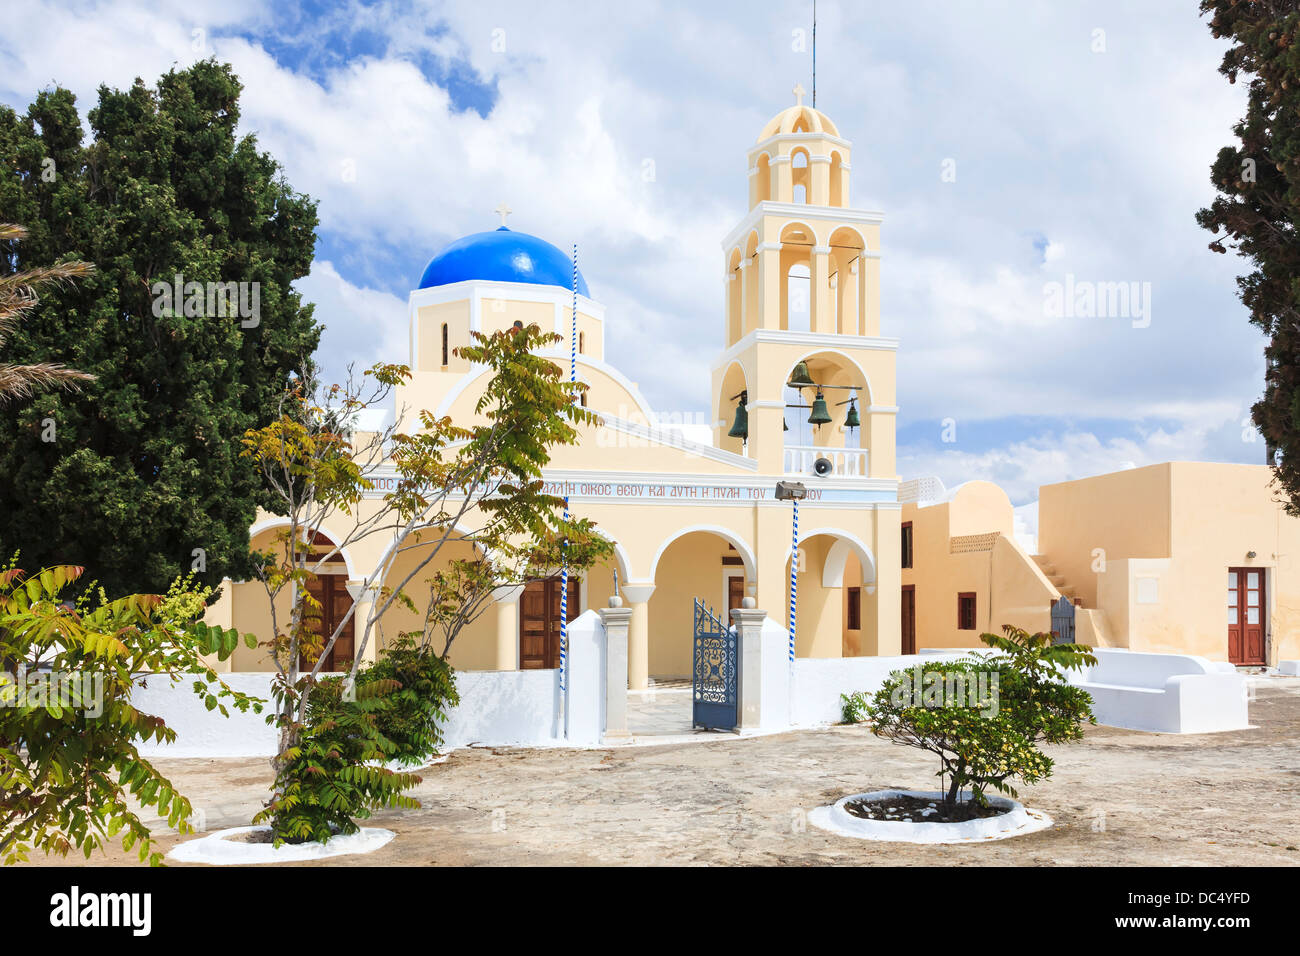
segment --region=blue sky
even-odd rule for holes
[[[899,337],[899,473],[998,480],[1019,504],[1034,499],[1038,484],[1172,458],[1262,462],[1264,444],[1243,423],[1263,381],[1262,344],[1234,293],[1240,260],[1210,253],[1193,214],[1212,197],[1207,169],[1243,108],[1243,94],[1215,72],[1222,52],[1189,2],[822,3],[819,7],[817,102],[853,143],[853,205],[883,211],[882,334]],[[242,126],[281,161],[291,184],[319,199],[322,222],[313,274],[300,285],[327,327],[323,356],[328,369],[405,356],[405,299],[430,257],[450,239],[496,225],[492,209],[504,199],[515,211],[510,223],[579,253],[592,293],[608,306],[608,357],[639,382],[654,406],[673,413],[708,411],[708,363],[722,341],[722,238],[746,210],[745,152],[767,119],[790,102],[795,82],[811,87],[811,58],[795,32],[809,28],[811,3],[416,3],[264,4],[243,0],[18,1],[0,24],[0,98],[20,109],[54,80],[74,90],[87,110],[99,82],[120,86],[211,54],[231,62],[245,82]],[[1046,315],[1044,287],[1070,276],[1078,282],[1150,284],[1150,321]]]

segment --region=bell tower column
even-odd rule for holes
[[[780,264],[780,243],[772,242],[765,242],[758,245],[759,279],[759,320],[756,327],[767,329],[778,329],[780,321],[780,291],[781,287]]]

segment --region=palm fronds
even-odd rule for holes
[[[91,263],[75,261],[34,268],[0,277],[0,347],[17,330],[22,320],[39,302],[38,290],[43,287],[63,285],[92,274],[95,268]],[[17,365],[0,362],[0,402],[28,397],[51,388],[79,389],[82,382],[94,380],[95,376],[57,364],[45,363],[30,365]],[[17,225],[0,223],[0,241],[19,241],[27,235],[26,229]]]

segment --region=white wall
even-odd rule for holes
[[[168,727],[178,732],[176,743],[163,746],[153,741],[140,745],[140,754],[150,757],[234,757],[269,756],[275,754],[278,735],[276,729],[265,722],[265,715],[271,708],[271,673],[234,672],[219,675],[231,688],[267,701],[262,714],[240,713],[224,702],[231,716],[224,718],[218,710],[207,711],[203,699],[192,690],[195,677],[184,677],[174,682],[166,676],[157,674],[140,677],[132,696],[132,704],[141,713],[162,717]]]
[[[842,717],[841,695],[861,691],[870,694],[878,690],[892,671],[909,669],[924,663],[946,659],[955,660],[966,652],[931,652],[921,655],[904,655],[884,657],[857,657],[833,659],[800,658],[795,661],[793,702],[791,720],[792,726],[803,727],[839,722]]]

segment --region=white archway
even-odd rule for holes
[[[843,529],[837,528],[814,528],[800,534],[799,541],[800,546],[807,540],[820,535],[830,535],[836,538],[835,542],[828,551],[823,567],[822,586],[828,588],[838,588],[843,586],[843,578],[847,558],[851,554],[857,557],[862,571],[862,584],[874,583],[876,579],[876,566],[873,555],[868,547],[855,535]]]
[[[753,582],[757,577],[757,569],[755,557],[747,544],[731,530],[721,526],[700,524],[680,529],[662,542],[652,561],[648,580],[654,581],[660,559],[669,546],[675,541],[689,534],[701,532],[717,535],[735,547],[742,560],[748,579]]]

